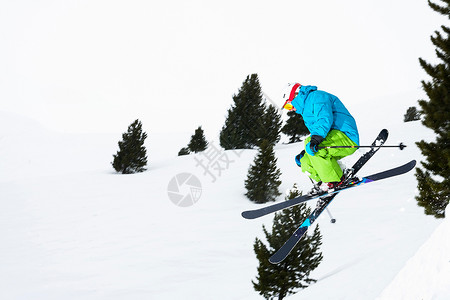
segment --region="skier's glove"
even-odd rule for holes
[[[301,158],[305,155],[305,150],[302,150],[300,154],[298,154],[295,158],[295,160],[298,166],[301,167],[301,160],[300,162]]]
[[[318,150],[318,145],[322,142],[324,138],[318,135],[312,135],[311,138],[310,142],[305,146],[305,149],[308,154],[312,156],[316,155],[315,154]]]

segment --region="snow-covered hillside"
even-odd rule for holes
[[[147,145],[149,156],[148,172],[132,175],[115,175],[110,164],[121,135],[73,135],[49,132],[32,121],[2,112],[0,134],[0,237],[0,299],[261,299],[250,284],[256,275],[257,260],[253,251],[253,243],[256,236],[263,238],[261,226],[272,222],[272,215],[255,220],[245,220],[240,215],[241,211],[258,207],[245,198],[244,179],[257,151],[222,151],[213,140],[205,153],[180,157],[175,156],[179,149],[187,144],[189,136],[183,135],[178,138],[153,135],[150,130]],[[353,189],[339,195],[330,207],[338,222],[331,224],[326,214],[319,219],[323,240],[324,262],[311,274],[318,282],[294,295],[291,299],[449,299],[449,222],[425,216],[415,202],[416,186],[414,171],[405,175]],[[421,155],[414,142],[424,138],[431,139],[433,135],[418,122],[402,123],[399,115],[398,121],[392,121],[385,127],[391,132],[387,144],[405,143],[408,147],[404,150],[383,149],[360,171],[362,176],[400,165],[412,159],[421,160]],[[275,148],[283,183],[281,189],[287,191],[295,182],[306,191],[311,187],[309,181],[292,160],[303,145],[280,145]],[[174,205],[169,192],[187,195],[192,191],[183,186],[177,191],[171,183],[176,176],[185,173],[192,175],[200,181],[194,197],[199,201],[187,208]],[[363,121],[360,125],[361,143],[370,143],[382,127]],[[345,161],[350,164],[363,152],[358,152]]]
[[[382,296],[377,300],[390,299],[426,299],[445,300],[450,299],[450,218],[446,218],[433,233],[427,242],[423,244],[415,255],[408,261],[406,265],[398,274],[388,287],[383,291]],[[447,206],[446,215],[450,216],[450,206]]]

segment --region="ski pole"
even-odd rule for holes
[[[378,148],[400,148],[400,150],[402,150],[407,146],[402,143],[398,144],[400,145],[391,145],[375,146],[377,145],[371,146],[321,146],[317,147],[320,149],[333,148]]]
[[[333,223],[337,222],[336,221],[335,217],[334,219],[333,216],[331,214],[330,210],[329,210],[327,206],[326,210],[330,218],[330,222]]]

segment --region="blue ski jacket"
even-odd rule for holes
[[[335,129],[342,131],[354,142],[359,146],[359,134],[355,120],[343,104],[338,97],[323,91],[317,90],[317,86],[301,86],[298,95],[292,100],[292,104],[295,108],[297,113],[302,115],[306,126],[312,135],[318,135],[325,138],[330,130]]]

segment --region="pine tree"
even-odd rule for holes
[[[261,144],[262,140],[267,140],[271,145],[275,146],[279,142],[282,123],[281,119],[281,115],[277,108],[272,105],[268,105],[265,109],[264,113],[261,117],[259,121],[260,125],[258,129],[258,136]]]
[[[281,132],[289,136],[290,136],[289,143],[301,142],[301,137],[308,135],[310,133],[306,126],[302,117],[301,114],[297,114],[296,112],[292,111],[287,113],[289,117],[285,125],[281,130]]]
[[[254,164],[250,166],[245,184],[247,191],[246,196],[252,201],[259,203],[264,203],[270,201],[275,201],[280,194],[279,189],[281,182],[279,179],[281,175],[280,171],[277,167],[277,160],[274,153],[272,145],[265,139],[261,144],[259,151],[254,160]]]
[[[187,155],[191,153],[197,153],[203,151],[207,149],[208,143],[205,138],[203,129],[202,129],[200,125],[195,131],[194,135],[191,136],[191,139],[187,146],[182,148],[178,153],[178,156]]]
[[[404,122],[407,122],[420,120],[420,113],[415,106],[413,106],[408,108],[404,116]]]
[[[127,132],[122,134],[122,141],[118,142],[119,147],[119,151],[113,156],[114,158],[112,164],[113,168],[118,172],[120,172],[123,174],[130,174],[138,172],[142,172],[146,170],[144,167],[147,165],[146,149],[144,145],[145,140],[148,134],[142,131],[142,124],[139,120],[135,120],[128,128]]]
[[[188,145],[188,148],[190,152],[198,153],[199,152],[206,150],[208,143],[205,138],[203,129],[202,129],[200,125],[195,131],[195,134],[191,136],[191,139]]]
[[[425,207],[425,213],[432,215],[438,218],[445,217],[445,207],[449,204],[450,190],[450,37],[450,27],[442,26],[443,34],[437,31],[431,38],[432,43],[436,46],[436,52],[437,56],[441,62],[436,65],[429,64],[423,59],[419,58],[419,62],[422,67],[431,78],[428,82],[422,81],[423,88],[426,93],[429,100],[420,100],[419,104],[422,110],[423,117],[422,122],[425,126],[432,129],[436,134],[436,141],[428,143],[423,140],[417,143],[427,161],[421,163],[426,171],[416,168],[416,175],[418,182],[419,195],[416,197],[419,206]],[[440,6],[428,1],[429,6],[434,10],[450,18],[450,0],[442,0],[445,6]]]
[[[259,120],[264,113],[264,107],[261,88],[257,74],[248,75],[239,90],[237,95],[233,95],[233,99],[234,103],[228,111],[225,123],[220,133],[220,145],[225,149],[250,149],[256,146],[260,143],[259,128],[260,124]]]
[[[263,225],[263,231],[269,246],[266,246],[260,239],[256,238],[254,245],[254,250],[259,262],[257,280],[252,282],[255,290],[266,299],[282,299],[287,296],[295,293],[300,289],[306,288],[310,284],[316,281],[308,276],[314,269],[318,267],[323,258],[323,254],[319,251],[322,243],[322,238],[318,224],[311,235],[305,235],[284,261],[277,265],[271,264],[268,260],[284,243],[304,220],[308,217],[312,210],[305,205],[307,204],[302,204],[296,207],[284,210],[275,214],[271,233],[269,233]],[[294,187],[286,198],[286,200],[291,199],[302,194]]]

